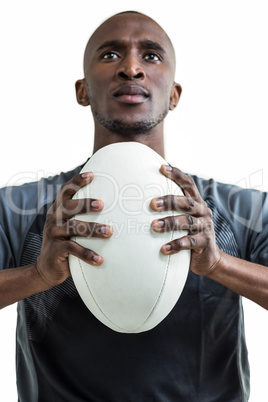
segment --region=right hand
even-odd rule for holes
[[[70,238],[74,236],[108,238],[112,235],[112,227],[108,225],[80,221],[76,219],[69,220],[74,216],[80,213],[99,212],[103,209],[103,201],[95,199],[72,199],[73,195],[81,188],[92,181],[94,176],[92,172],[75,175],[71,180],[64,184],[59,192],[55,201],[48,211],[43,233],[43,240],[41,250],[36,262],[37,269],[43,280],[52,287],[61,283],[71,275],[69,267],[68,258],[69,254],[73,255],[89,264],[96,266],[102,264],[103,258],[91,250],[81,246]]]

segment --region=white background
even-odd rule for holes
[[[75,102],[74,81],[83,77],[82,64],[83,51],[88,38],[92,32],[103,20],[117,12],[133,9],[146,13],[158,21],[169,34],[177,52],[177,81],[183,86],[183,93],[178,108],[168,116],[166,127],[166,159],[183,170],[204,177],[212,177],[221,181],[268,190],[267,138],[268,128],[267,109],[268,80],[267,75],[268,68],[267,51],[268,31],[266,1],[215,0],[162,2],[138,0],[134,3],[129,1],[51,0],[10,0],[0,4],[0,30],[1,52],[0,77],[0,101],[1,113],[0,124],[1,140],[0,185],[38,179],[42,176],[69,170],[82,163],[92,154],[93,127],[89,108],[82,108]],[[264,402],[268,400],[266,363],[268,359],[268,312],[244,299],[246,330],[251,368],[252,384],[251,402]],[[0,311],[1,326],[0,337],[0,401],[16,402],[15,370],[15,305]]]

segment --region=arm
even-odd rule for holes
[[[91,265],[101,265],[103,261],[102,257],[98,255],[92,250],[86,249],[70,239],[73,236],[94,237],[109,238],[112,234],[112,230],[110,226],[84,222],[71,218],[79,213],[100,212],[103,208],[103,203],[101,200],[91,199],[73,200],[72,197],[79,189],[92,181],[93,177],[93,173],[86,173],[77,175],[70,181],[63,185],[54,203],[48,211],[44,228],[42,245],[40,253],[35,263],[22,267],[0,270],[0,309],[32,295],[49,289],[61,283],[70,276],[70,271],[68,261],[69,254],[72,254]]]
[[[212,271],[207,273],[207,277],[225,286],[235,292],[253,301],[268,310],[268,267],[253,263],[237,258],[231,256],[225,253],[221,252],[221,259]]]
[[[184,230],[188,230],[188,235],[162,246],[161,250],[163,254],[171,255],[185,249],[191,250],[191,260],[190,269],[196,274],[205,276],[227,287],[237,293],[250,299],[268,310],[268,267],[249,262],[230,256],[219,249],[216,243],[211,211],[206,204],[200,195],[193,180],[178,169],[167,166],[161,166],[161,172],[174,181],[182,188],[185,196],[167,196],[152,200],[151,207],[155,210],[163,211],[164,210],[183,211],[185,214],[153,221],[152,226],[155,231]]]
[[[0,308],[3,308],[16,302],[26,298],[36,293],[47,290],[52,287],[42,279],[36,268],[36,264],[32,264],[17,268],[5,269],[0,271]]]

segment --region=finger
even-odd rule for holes
[[[93,180],[94,176],[92,172],[83,172],[85,173],[75,175],[73,178],[64,184],[62,186],[59,192],[53,205],[53,210],[55,211],[58,207],[63,202],[66,200],[71,199],[78,190],[83,187],[89,183]]]
[[[69,199],[64,201],[58,208],[55,213],[54,217],[55,221],[60,223],[69,219],[76,215],[81,214],[85,214],[91,212],[99,212],[103,209],[104,205],[102,200],[89,198],[87,199]]]
[[[161,247],[161,252],[166,255],[171,255],[179,252],[183,250],[193,250],[198,253],[201,253],[204,248],[206,247],[206,242],[207,242],[206,238],[199,233],[200,234],[184,236],[178,239],[176,239],[168,243],[167,243]]]
[[[167,177],[174,181],[182,190],[185,195],[191,197],[198,202],[202,202],[203,201],[194,181],[191,177],[184,173],[179,169],[174,167],[172,167],[169,165],[162,165],[160,169],[163,174]]]
[[[172,195],[165,195],[167,196],[157,197],[152,199],[150,204],[152,209],[156,211],[169,211],[184,212],[188,213],[192,215],[197,215],[201,216],[205,213],[206,207],[205,203],[200,204],[200,203],[195,201],[192,197],[188,196],[188,197],[184,196]]]
[[[65,247],[68,254],[71,254],[81,260],[89,264],[94,266],[98,266],[102,264],[103,262],[103,257],[96,253],[94,251],[83,247],[74,241],[70,240],[71,241],[65,242]]]
[[[72,237],[88,237],[107,238],[111,237],[113,233],[113,228],[109,225],[105,225],[93,222],[86,222],[72,219],[65,224],[56,228],[55,231],[55,237],[61,237],[65,238]]]
[[[197,233],[197,232],[201,231],[203,226],[201,220],[192,216],[188,214],[185,215],[171,216],[159,219],[154,220],[151,225],[152,225],[153,230],[157,232],[165,232],[177,230],[183,230],[187,231],[191,234]]]

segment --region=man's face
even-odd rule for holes
[[[166,115],[170,107],[170,98],[173,86],[175,63],[175,58],[173,48],[165,32],[152,20],[145,16],[138,14],[121,14],[113,17],[100,26],[91,39],[85,55],[84,65],[88,96],[94,118],[103,126],[118,133],[136,133],[147,132],[160,123]]]

